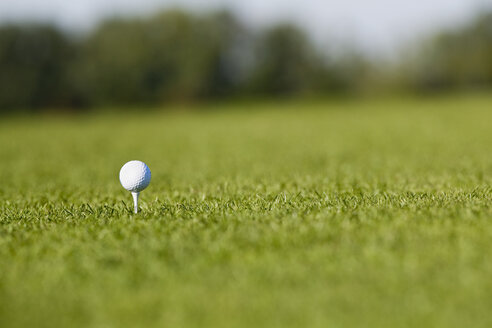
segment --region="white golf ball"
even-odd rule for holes
[[[149,167],[144,163],[140,161],[136,160],[132,160],[123,165],[120,171],[119,177],[122,185],[126,190],[133,192],[139,192],[145,189],[149,185],[151,178],[151,173]]]

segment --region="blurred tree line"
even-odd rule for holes
[[[20,108],[32,110],[49,107],[76,108],[113,105],[154,105],[169,101],[191,101],[229,97],[294,96],[313,94],[353,94],[375,84],[388,85],[406,90],[430,92],[492,86],[492,15],[482,15],[467,26],[440,34],[422,44],[414,55],[400,60],[400,65],[389,72],[383,63],[376,64],[359,55],[331,56],[314,45],[302,30],[290,24],[280,24],[256,32],[240,23],[230,12],[219,12],[197,15],[174,10],[143,19],[113,19],[105,21],[95,30],[82,37],[75,37],[51,25],[10,25],[0,27],[0,111],[10,111]]]
[[[467,25],[437,33],[421,43],[414,52],[402,61],[398,70],[399,80],[403,88],[423,93],[431,93],[447,91],[491,89],[492,85],[492,13],[486,13],[480,15]]]

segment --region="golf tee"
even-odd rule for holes
[[[138,204],[139,192],[132,192],[133,199],[134,205],[134,213],[137,213],[138,211]]]

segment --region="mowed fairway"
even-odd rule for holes
[[[209,106],[201,109],[164,112],[89,115],[78,117],[1,118],[0,124],[0,327],[405,327],[492,327],[492,97],[479,96],[441,99],[332,102],[290,102]],[[141,195],[141,214],[132,214],[131,195],[120,186],[118,179],[119,168],[131,158],[146,161],[152,172],[152,183]]]

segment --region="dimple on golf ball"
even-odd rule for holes
[[[122,185],[125,189],[134,193],[140,192],[146,188],[149,184],[151,179],[151,173],[149,168],[144,162],[136,160],[132,160],[124,164],[120,171],[119,176],[120,181]]]

